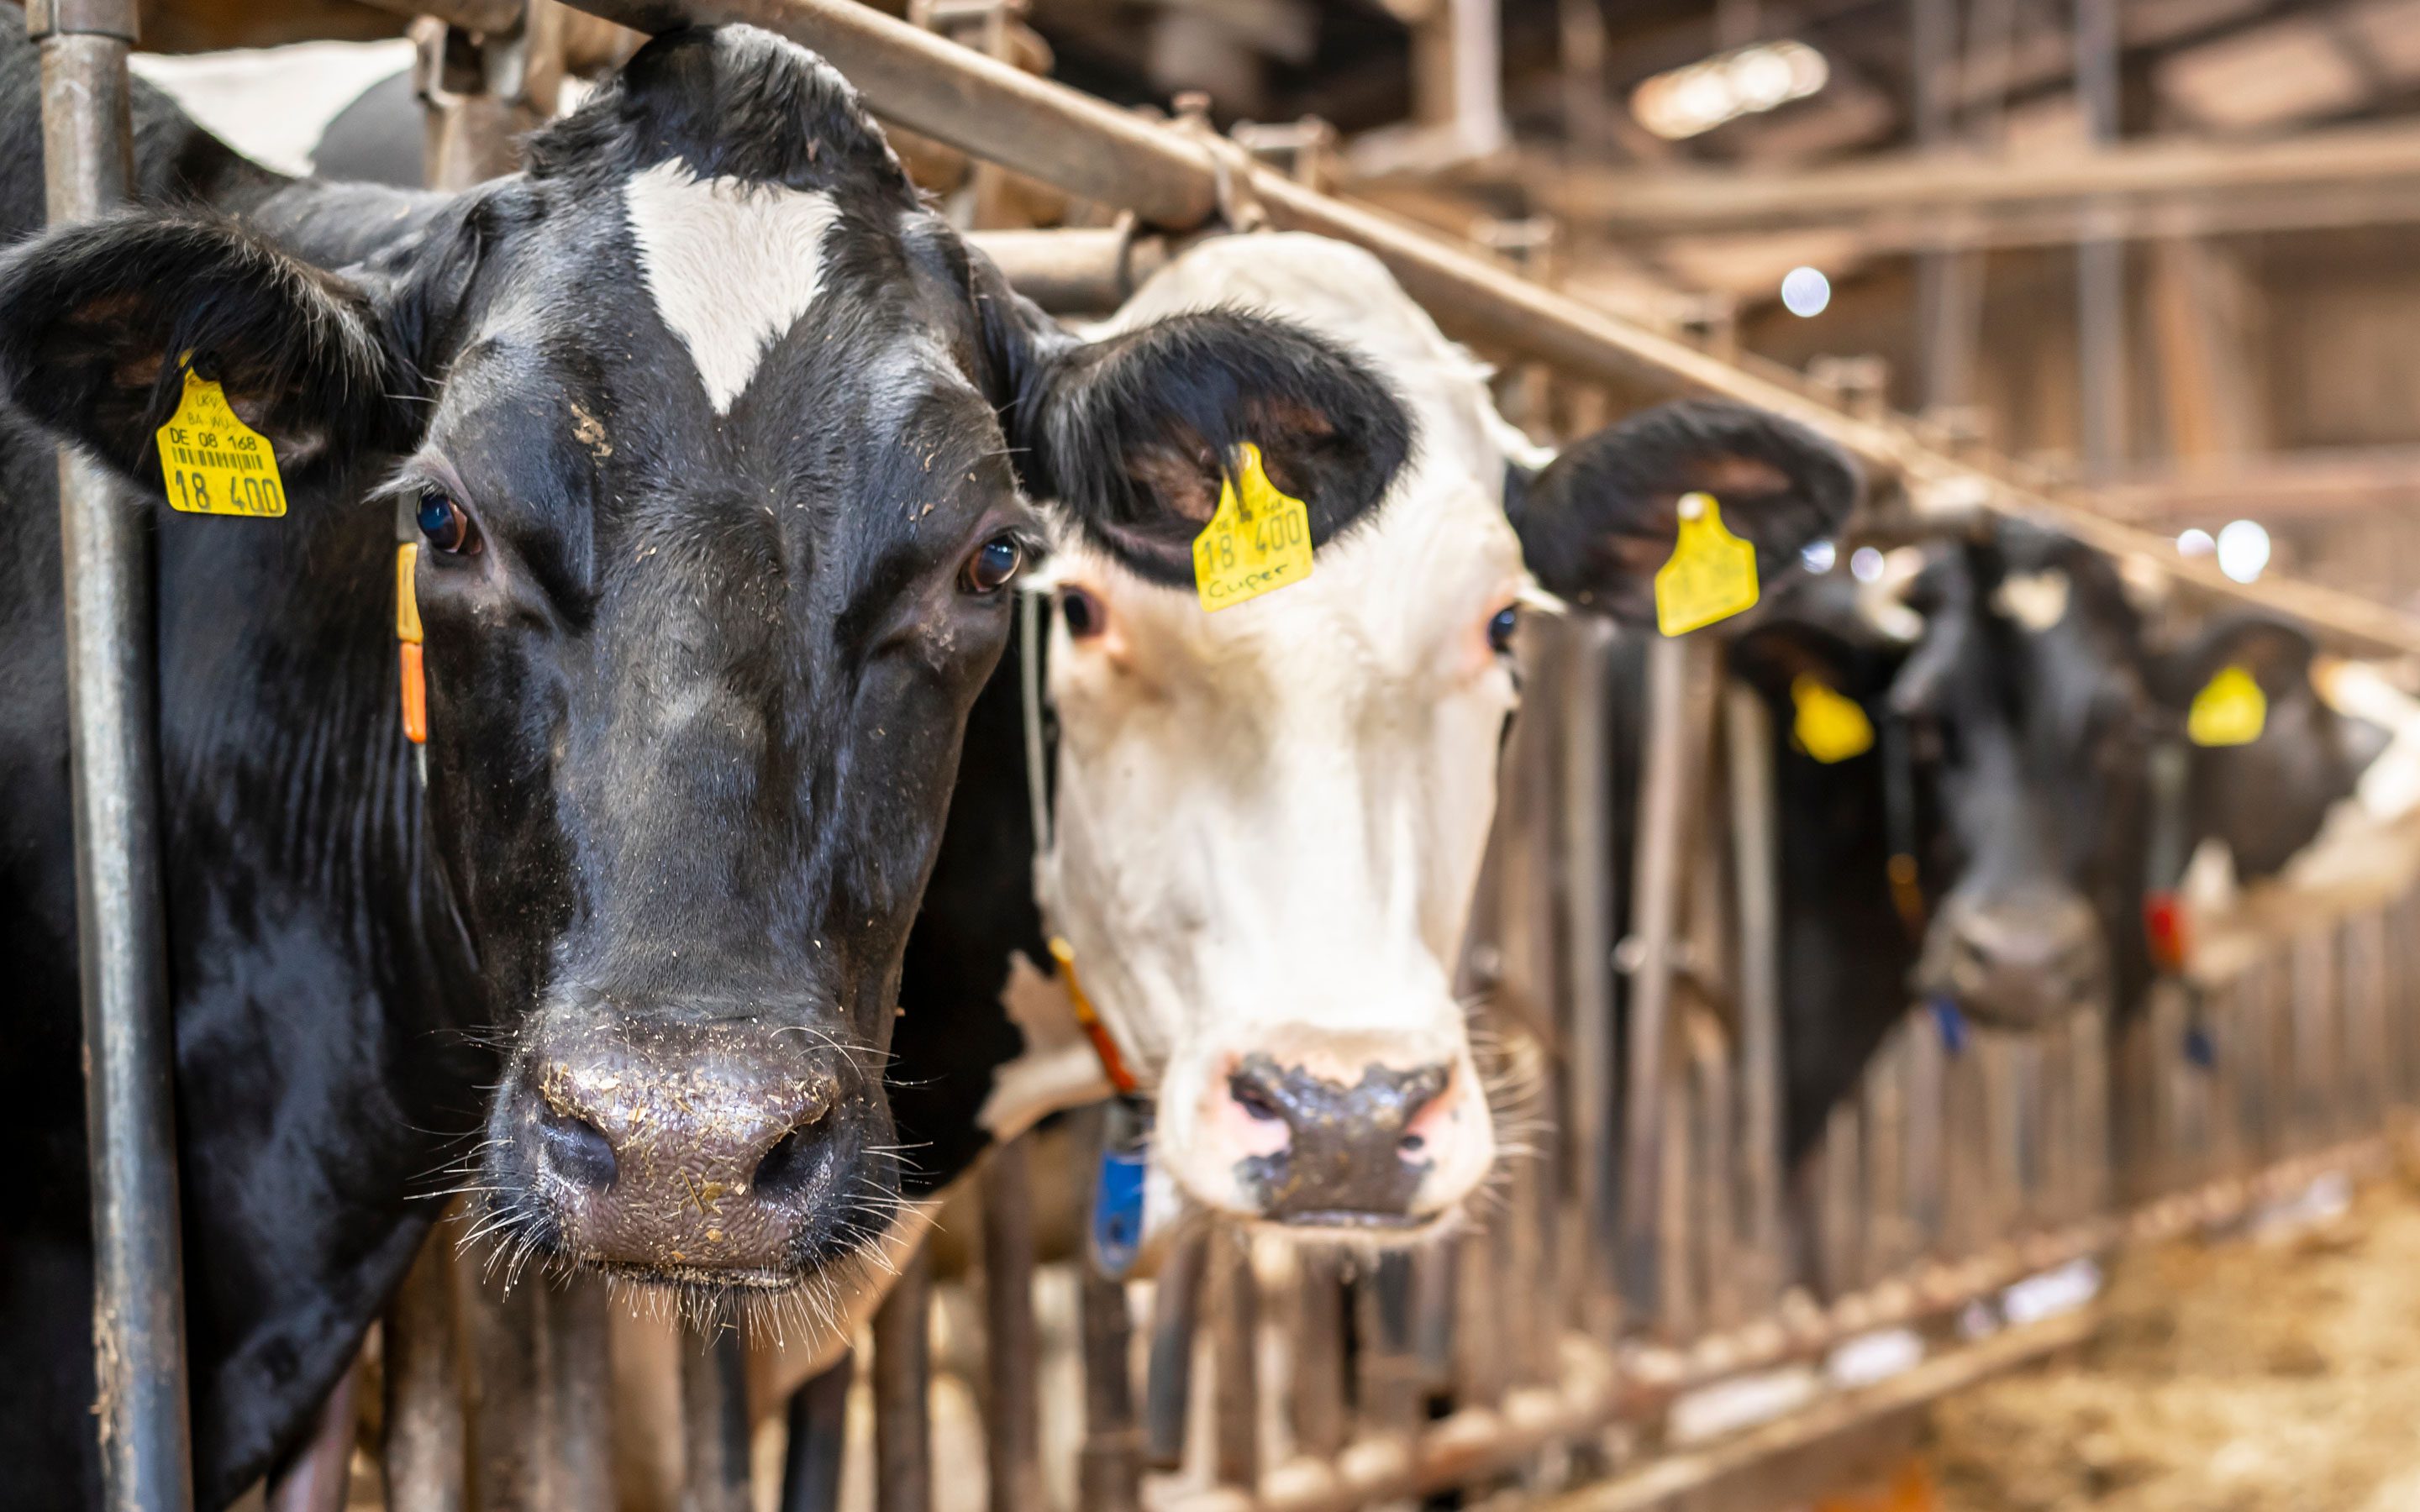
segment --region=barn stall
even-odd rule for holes
[[[1524,687],[1466,980],[1498,1073],[1528,1087],[1528,1139],[1481,1223],[1419,1251],[1320,1251],[1212,1226],[1124,1281],[1051,1235],[1027,1141],[1001,1149],[961,1199],[950,1274],[910,1261],[848,1367],[776,1404],[753,1398],[746,1339],[650,1346],[586,1279],[498,1290],[475,1258],[425,1253],[313,1443],[264,1493],[278,1508],[341,1505],[368,1442],[389,1506],[775,1505],[1344,1507],[1443,1496],[1592,1506],[1791,1504],[1823,1493],[1836,1458],[1919,1404],[2087,1337],[2102,1263],[2128,1247],[2234,1223],[2389,1165],[2420,1078],[2412,825],[2382,825],[2320,883],[2253,895],[2203,933],[2125,1019],[2100,1004],[2027,1033],[1973,1031],[1923,1003],[1887,1039],[1800,1165],[1781,1159],[1773,717],[1706,634],[1643,640],[1546,619],[1522,636]],[[2420,652],[2392,563],[2409,378],[2381,352],[2359,382],[2331,375],[2406,298],[2393,247],[2416,162],[2391,122],[2397,75],[2338,32],[2393,40],[2391,6],[2313,23],[2282,7],[2149,16],[2086,3],[2070,27],[1990,5],[1808,17],[1805,36],[1858,64],[1838,92],[1729,117],[1685,163],[1612,84],[1625,70],[1766,40],[1751,8],[1612,31],[1591,6],[1561,7],[1544,79],[1522,8],[1447,4],[1385,19],[1402,84],[1354,93],[1308,59],[1205,45],[1181,11],[1151,21],[934,5],[902,20],[827,0],[582,8],[632,31],[739,19],[796,37],[842,68],[1019,288],[1071,315],[1105,312],[1190,237],[1304,229],[1366,246],[1449,331],[1497,362],[1503,411],[1543,440],[1672,392],[1725,395],[1803,421],[1865,464],[1871,497],[1837,559],[2027,518],[2128,563],[2198,615],[2234,604],[2290,615],[2348,657]],[[116,967],[90,988],[102,1292],[113,1505],[183,1505],[164,998],[143,717],[142,548],[68,463],[80,766],[87,949]],[[488,5],[413,23],[431,182],[470,183],[508,164],[507,131],[552,113],[560,85],[636,42],[560,7]],[[44,44],[54,219],[110,205],[132,7],[59,1],[28,13]],[[174,12],[194,44],[387,31],[357,7],[275,21]],[[2212,132],[2352,120],[2278,139],[2211,146],[2121,130],[2121,60],[2180,122]],[[2077,115],[2102,145],[2070,161],[1972,159],[2031,111]],[[1139,51],[1147,92],[1195,84],[1169,122],[1042,78],[1055,43],[1101,88]],[[1740,295],[1829,261],[1857,352],[1807,317]],[[1336,87],[1366,116],[1345,153],[1325,123],[1213,125]],[[2244,80],[2319,45],[2369,62],[2286,75],[2268,105]],[[2280,572],[2225,548],[2226,525],[2257,516]],[[1104,1135],[1092,1113],[1050,1133],[1053,1167]],[[1916,82],[1907,102],[1878,98],[1891,63]]]

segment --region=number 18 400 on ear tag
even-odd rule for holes
[[[1760,595],[1754,545],[1731,534],[1722,524],[1718,503],[1711,494],[1692,491],[1680,499],[1678,537],[1673,553],[1654,579],[1658,628],[1665,637],[1676,637],[1732,616],[1756,605]]]
[[[1199,598],[1205,611],[1218,610],[1308,579],[1313,566],[1306,503],[1282,493],[1267,477],[1259,449],[1248,441],[1241,446],[1235,473],[1224,480],[1217,511],[1192,545]]]
[[[282,517],[287,509],[273,453],[268,441],[245,424],[232,410],[218,382],[197,377],[188,365],[183,375],[183,395],[176,414],[155,433],[169,504],[179,512],[256,517]]]

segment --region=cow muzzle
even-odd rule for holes
[[[828,1041],[799,1029],[741,1022],[690,1026],[598,1021],[540,1039],[520,1061],[495,1110],[489,1166],[501,1201],[522,1203],[561,1259],[654,1278],[730,1287],[786,1286],[825,1259],[858,1246],[862,1213],[886,1205],[869,1150],[869,1127],[881,1119],[863,1076]]]
[[[1416,1235],[1450,1213],[1483,1180],[1495,1154],[1491,1119],[1483,1090],[1466,1056],[1404,1065],[1321,1048],[1295,1055],[1262,1049],[1222,1057],[1226,1070],[1202,1085],[1188,1123],[1167,1129],[1176,1147],[1165,1152],[1181,1183],[1212,1208],[1295,1228],[1363,1231],[1375,1238]]]
[[[2000,899],[1953,896],[1946,902],[1928,938],[1918,972],[1918,992],[1928,997],[1946,995],[1979,1023],[2015,1030],[2033,1027],[2101,1000],[2107,993],[2107,959],[2098,920],[2084,898],[2063,890],[2036,889]]]

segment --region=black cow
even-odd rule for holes
[[[1059,498],[1077,528],[1168,534],[1165,489],[1198,497],[1195,442],[1246,426],[1333,532],[1380,495],[1405,443],[1400,408],[1334,346],[1268,320],[1202,313],[1084,346],[1055,330],[925,209],[845,82],[808,52],[745,28],[660,38],[583,110],[535,137],[527,172],[451,197],[287,179],[242,162],[147,88],[136,89],[139,210],[34,239],[0,261],[0,451],[10,593],[0,598],[0,943],[18,976],[0,1117],[34,1199],[0,1233],[0,1330],[12,1367],[0,1390],[0,1505],[49,1509],[92,1502],[90,1291],[53,438],[82,443],[132,485],[156,535],[166,876],[199,1496],[216,1507],[290,1450],[458,1179],[475,1190],[507,1251],[720,1291],[845,1279],[880,1229],[900,1182],[881,1077],[907,935],[939,842],[967,715],[1009,635],[1008,587],[1035,541],[1027,493]],[[177,409],[188,359],[274,447],[292,507],[282,520],[202,518],[162,509],[154,432]],[[42,204],[36,57],[12,9],[0,19],[0,110],[20,150],[0,167],[0,224],[11,239],[36,232]],[[395,594],[398,535],[416,548],[429,723],[424,778],[400,728]],[[465,1180],[442,1172],[484,1125],[488,1138]]]

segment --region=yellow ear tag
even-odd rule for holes
[[[272,450],[267,440],[243,424],[229,406],[218,382],[199,378],[186,365],[182,397],[177,412],[155,433],[168,501],[174,509],[187,513],[258,517],[283,517],[287,503]]]
[[[1674,553],[1654,576],[1658,627],[1664,636],[1676,637],[1738,614],[1759,602],[1759,589],[1754,545],[1730,534],[1722,524],[1717,501],[1710,493],[1691,492],[1679,500],[1679,532]]]
[[[1217,511],[1192,545],[1199,598],[1206,612],[1239,604],[1309,578],[1313,566],[1306,503],[1281,493],[1266,476],[1259,448],[1248,441],[1240,447],[1237,468],[1223,483]]]
[[[1791,692],[1796,710],[1792,733],[1798,746],[1814,761],[1828,765],[1851,759],[1870,750],[1875,738],[1871,723],[1860,705],[1810,674],[1800,674],[1791,684]]]
[[[2195,695],[2189,711],[2187,730],[2192,743],[2204,747],[2244,746],[2257,739],[2265,728],[2266,698],[2254,676],[2241,665],[2225,666]]]

